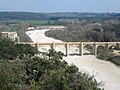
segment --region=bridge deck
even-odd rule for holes
[[[25,44],[36,45],[34,44],[43,45],[49,45],[53,44],[58,45],[67,45],[65,44],[73,45],[77,45],[84,44],[82,45],[93,44],[99,45],[108,44],[120,44],[120,42],[55,42],[51,43],[47,42],[49,43],[43,42],[36,42],[38,43],[30,42],[21,42],[18,44]]]

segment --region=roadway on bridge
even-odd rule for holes
[[[104,90],[120,90],[120,68],[119,68],[112,63],[107,61],[97,59],[96,57],[92,55],[88,55],[80,56],[75,55],[73,56],[64,57],[64,61],[65,59],[69,64],[73,64],[72,63],[76,65],[78,68],[79,66],[80,71],[85,72],[91,73],[90,74],[95,76],[95,78],[99,81],[103,81],[104,86],[102,86],[106,89]],[[44,30],[46,29],[42,30],[40,30],[28,31],[27,34],[33,41],[34,42],[62,42],[62,41],[51,38],[45,36],[45,32],[49,30],[48,29]],[[70,52],[71,53],[75,52],[77,51],[75,47],[71,47]],[[60,50],[64,52],[65,51],[64,48],[60,47],[55,48],[57,49],[58,52]],[[42,49],[43,51],[47,51],[48,49],[48,47],[43,47]],[[83,51],[87,52],[86,50]]]

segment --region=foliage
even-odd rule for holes
[[[118,55],[119,56],[115,56],[108,58],[108,61],[110,61],[119,66],[120,66],[120,56]]]
[[[80,70],[74,65],[68,65],[68,63],[67,62],[63,60],[63,53],[59,52],[56,52],[54,49],[48,51],[50,52],[46,53],[42,53],[42,56],[38,57],[35,57],[36,51],[35,49],[28,45],[17,45],[12,42],[8,40],[1,40],[0,43],[1,47],[4,49],[0,48],[1,50],[0,55],[2,60],[0,62],[0,89],[3,90],[12,90],[21,89],[26,90],[24,89],[39,90],[50,90],[48,89],[55,90],[100,90],[102,89],[98,87],[102,84],[100,83],[99,83],[95,80],[94,76],[91,76],[88,74],[77,71]],[[18,57],[16,56],[19,55],[19,60],[14,60]],[[14,61],[10,60],[11,58],[11,56]],[[6,56],[3,55],[6,54]],[[21,59],[20,57],[21,55]]]
[[[6,65],[7,64],[2,63],[2,66],[0,66],[0,89],[3,90],[15,90],[15,86],[12,82],[12,74],[9,69]]]
[[[120,41],[120,20],[115,19],[118,21],[113,20],[109,21],[110,20],[101,21],[95,22],[97,23],[91,21],[85,20],[87,21],[79,21],[80,23],[68,23],[64,24],[66,25],[68,29],[66,30],[51,30],[46,32],[45,35],[49,37],[50,37],[64,41],[70,42],[71,40],[72,42],[79,41],[86,41],[101,42],[109,42]],[[106,23],[110,23],[108,25],[104,24]],[[95,24],[99,24],[102,26],[97,25]]]
[[[1,38],[0,43],[0,59],[7,59],[11,60],[18,59],[28,58],[34,56],[37,51],[37,50],[29,45],[22,45],[16,44],[13,42],[9,40],[2,40]]]
[[[58,21],[56,20],[24,20],[24,22],[30,23],[34,25],[59,25]]]
[[[80,19],[82,20],[87,19],[94,20],[107,19],[111,17],[111,18],[115,18],[119,17],[119,13],[88,13],[90,12],[86,13],[88,12],[84,13],[74,12],[69,12],[55,13],[39,13],[25,12],[0,12],[0,20],[12,20],[10,19],[14,20],[12,19],[17,20],[51,20],[66,19]]]
[[[11,75],[8,71],[4,69],[0,69],[0,89],[3,90],[15,90],[15,86],[11,83],[12,81],[11,80],[11,76],[9,75]]]
[[[113,54],[115,53],[109,52],[102,52],[101,54],[100,52],[97,56],[98,59],[106,60],[111,62],[115,64],[116,65],[120,66],[120,56],[118,55]]]
[[[61,31],[59,30],[55,31],[51,30],[46,32],[45,35],[49,37],[50,37],[64,41],[70,42],[71,40],[72,42],[79,41],[89,41],[104,42],[114,41],[118,40],[115,35],[114,32],[108,32],[108,31],[104,33],[105,32],[98,32],[90,30],[83,30],[85,31],[77,29],[72,29],[74,30],[67,30]]]
[[[5,61],[0,61],[0,73],[1,71],[0,76],[0,89],[3,90],[19,90],[17,89],[23,86],[25,86],[25,77],[24,79],[25,74],[24,63],[26,61],[22,60],[16,61],[10,62],[12,61],[3,60]],[[2,89],[3,88],[5,89]]]
[[[93,76],[89,76],[88,74],[79,72],[77,67],[74,65],[69,65],[62,59],[62,55],[61,52],[57,52],[53,50],[50,50],[48,54],[47,54],[43,57],[37,57],[29,59],[26,62],[25,71],[26,69],[26,78],[27,82],[26,83],[31,85],[31,89],[34,90],[34,89],[39,90],[50,90],[48,89],[55,90],[102,90],[98,87],[100,84],[101,83],[97,83]]]
[[[102,52],[98,54],[97,57],[98,59],[107,60],[112,57],[116,55],[115,54],[111,52]]]
[[[10,31],[15,32],[19,30],[20,29],[19,26],[15,25],[17,26],[12,26],[8,29],[10,29]]]

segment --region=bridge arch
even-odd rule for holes
[[[114,48],[116,48],[116,45],[109,45],[108,47],[109,49]]]
[[[71,44],[69,46],[69,54],[72,55],[79,55],[79,45],[75,44],[77,45]]]
[[[110,52],[114,52],[114,50],[118,47],[115,45],[109,45],[108,49],[109,49]]]
[[[104,52],[105,52],[106,48],[105,49],[105,45],[98,45],[96,48],[97,52],[96,50],[96,54],[98,54]]]
[[[64,45],[55,45],[55,48],[53,48],[57,51],[60,51],[61,52],[65,55],[70,54],[68,53],[69,51],[69,45],[68,47],[65,43]]]
[[[93,55],[94,46],[90,44],[86,44],[84,45],[83,46],[83,54],[86,55]]]
[[[51,46],[49,45],[38,45],[37,49],[38,47],[38,51],[44,52],[48,52],[49,50],[50,48],[51,50]]]
[[[118,47],[115,45],[117,44],[111,44],[113,45],[108,45],[108,47],[109,49]]]

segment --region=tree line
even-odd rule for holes
[[[73,42],[78,41],[76,42],[83,41],[99,42],[109,42],[120,41],[120,20],[116,20],[112,19],[111,20],[99,21],[80,21],[82,22],[75,24],[77,23],[64,23],[66,27],[67,25],[67,30],[51,30],[46,32],[45,35],[49,37],[53,37],[53,38],[68,42],[72,42],[71,41]]]
[[[20,20],[51,20],[66,19],[78,19],[82,20],[87,19],[95,19],[93,20],[98,19],[98,20],[103,19],[116,18],[120,17],[120,14],[118,13],[93,13],[85,12],[87,13],[82,12],[84,13],[80,12],[82,13],[78,12],[66,12],[52,13],[40,13],[26,12],[0,12],[0,20],[17,20],[15,19]]]

